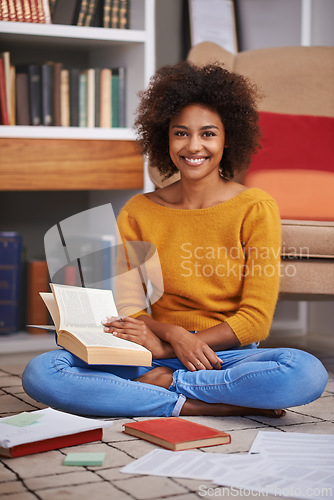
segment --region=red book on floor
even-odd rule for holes
[[[231,443],[231,435],[213,428],[177,417],[167,417],[142,421],[138,422],[124,424],[123,432],[138,437],[174,451],[218,445]]]
[[[108,427],[113,424],[111,422],[74,415],[49,408],[44,409],[31,412],[25,412],[0,419],[0,456],[13,458],[47,451],[101,440],[103,435],[103,428]]]
[[[86,431],[71,435],[58,437],[35,442],[22,444],[8,448],[4,448],[0,447],[0,456],[3,456],[12,458],[44,452],[65,447],[68,447],[77,445],[101,440],[103,435],[103,430],[101,428]]]

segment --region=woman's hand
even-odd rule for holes
[[[154,359],[160,359],[166,357],[166,343],[159,339],[143,321],[126,316],[121,318],[110,317],[102,321],[104,328],[104,332],[111,333],[121,339],[132,341],[146,348],[151,352]]]
[[[203,341],[193,334],[181,327],[177,327],[177,331],[173,332],[173,335],[168,340],[173,348],[175,354],[185,367],[191,371],[204,370],[221,369],[222,361],[210,347]]]

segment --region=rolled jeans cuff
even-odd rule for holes
[[[171,416],[179,416],[184,403],[185,403],[186,399],[186,398],[183,394],[179,394],[179,397],[175,405]]]

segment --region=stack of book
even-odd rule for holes
[[[81,26],[93,26],[109,28],[125,29],[129,28],[129,0],[23,0],[1,0],[0,21],[22,22],[37,23],[74,25]]]
[[[0,125],[30,125],[92,127],[125,127],[125,67],[109,68],[90,68],[86,69],[70,68],[64,68],[62,62],[48,62],[44,64],[28,64],[16,66],[11,64],[10,53],[7,51],[0,54]]]

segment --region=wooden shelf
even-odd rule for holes
[[[136,143],[130,140],[118,140],[50,139],[12,138],[0,138],[0,191],[92,190],[131,189],[143,189],[143,159]]]

